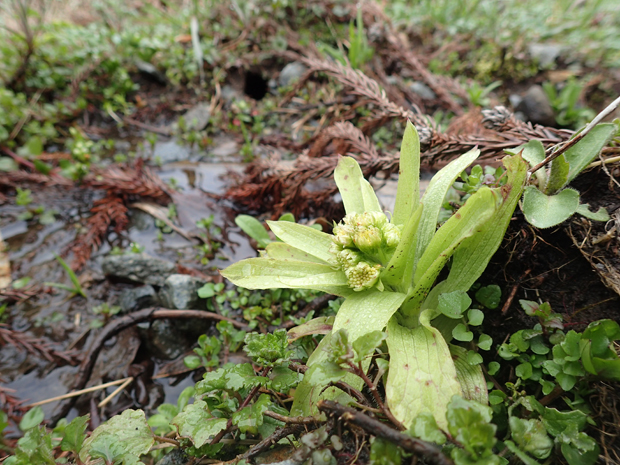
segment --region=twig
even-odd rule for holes
[[[586,167],[586,169],[590,169],[605,164],[609,164],[614,163],[620,161],[620,156],[615,156],[617,157],[612,157],[600,160],[593,162]]]
[[[100,408],[106,405],[115,397],[127,387],[134,379],[133,377],[129,377],[115,390],[108,396],[97,405]]]
[[[71,392],[63,395],[57,396],[33,403],[28,405],[27,407],[30,408],[41,405],[78,396],[87,393],[93,392],[113,386],[120,385],[118,384],[126,385],[127,381],[131,382],[134,378],[130,377],[94,386],[92,387]]]
[[[316,424],[323,423],[323,422],[314,417],[300,417],[302,416],[294,417],[290,417],[283,415],[270,411],[265,411],[264,415],[277,420],[283,422],[287,424],[294,424],[301,425]]]
[[[318,402],[318,409],[328,414],[335,414],[342,420],[346,422],[357,426],[361,428],[371,435],[385,439],[414,454],[425,459],[429,463],[437,465],[453,465],[453,461],[444,455],[438,447],[433,444],[412,437],[399,432],[383,423],[371,418],[368,416],[349,407],[345,407],[335,402],[326,400],[323,400]]]
[[[569,140],[559,146],[550,147],[546,152],[552,152],[541,162],[528,170],[528,175],[531,175],[566,151],[567,150],[576,144],[582,139],[597,125],[606,117],[618,108],[620,104],[620,96],[602,111],[579,133]]]

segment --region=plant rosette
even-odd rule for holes
[[[443,314],[439,304],[461,306],[462,296],[478,278],[499,246],[522,191],[526,177],[527,165],[518,154],[504,159],[508,180],[505,185],[494,189],[483,186],[447,221],[437,230],[438,218],[445,195],[456,179],[479,155],[479,150],[472,150],[451,162],[434,176],[421,200],[419,192],[420,149],[418,133],[412,124],[408,123],[403,137],[395,209],[390,218],[384,213],[370,184],[364,177],[358,163],[352,157],[342,157],[333,175],[344,203],[346,216],[329,235],[307,226],[284,221],[268,221],[269,227],[281,241],[268,244],[261,257],[242,260],[223,270],[221,274],[238,286],[251,289],[284,288],[312,289],[344,297],[330,333],[324,338],[308,360],[310,369],[297,389],[291,415],[316,414],[316,402],[323,397],[348,401],[348,396],[336,388],[323,389],[329,381],[312,375],[313,368],[327,360],[330,336],[343,328],[352,342],[373,332],[387,329],[387,342],[390,358],[386,389],[387,404],[396,418],[408,428],[421,412],[430,412],[442,429],[447,429],[446,414],[448,404],[454,395],[486,402],[486,384],[479,365],[454,362],[453,353],[460,352],[449,344],[455,323]],[[436,284],[437,277],[452,256],[452,265],[446,280]],[[344,378],[347,383],[360,386],[361,379],[351,375]],[[366,370],[371,360],[366,360],[363,365]],[[462,311],[455,311],[461,319]]]

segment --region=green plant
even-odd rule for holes
[[[87,297],[85,292],[81,285],[81,284],[75,273],[67,263],[59,256],[55,254],[55,257],[65,271],[69,277],[72,284],[72,286],[60,283],[47,282],[43,283],[48,286],[59,288],[70,292],[72,296],[73,295],[79,295],[85,298]]]
[[[374,54],[374,49],[369,44],[364,29],[362,14],[362,9],[358,7],[355,25],[352,20],[349,24],[349,42],[347,56],[345,59],[344,53],[341,49],[333,47],[325,43],[321,42],[317,43],[319,49],[344,65],[348,62],[353,69],[358,69],[373,58]]]
[[[551,161],[549,169],[544,168],[546,154],[542,143],[538,140],[532,140],[520,147],[506,151],[513,154],[521,153],[524,159],[530,163],[532,170],[537,169],[535,175],[538,186],[529,185],[524,189],[522,209],[527,221],[539,228],[546,228],[554,226],[564,221],[576,213],[597,221],[605,221],[610,218],[603,207],[596,212],[591,212],[588,205],[580,203],[579,192],[574,189],[564,187],[571,181],[591,162],[617,133],[619,129],[617,123],[607,123],[599,124],[594,120],[584,130],[569,141],[561,148],[556,148],[556,157]]]
[[[472,81],[472,83],[468,86],[466,90],[470,101],[473,105],[481,107],[485,107],[489,106],[490,102],[488,95],[495,89],[502,85],[502,81],[495,81],[488,85],[483,87],[476,81]]]
[[[479,367],[455,366],[448,345],[451,335],[443,333],[430,323],[437,319],[442,320],[438,305],[440,294],[449,295],[449,304],[461,308],[460,295],[467,291],[481,273],[500,243],[525,181],[525,163],[517,156],[504,159],[508,178],[505,186],[494,189],[482,187],[436,232],[436,223],[445,194],[456,178],[478,155],[478,151],[471,151],[448,165],[434,177],[423,198],[419,201],[419,141],[415,127],[408,123],[401,148],[401,168],[394,213],[390,221],[383,213],[375,195],[354,159],[346,157],[340,160],[334,176],[343,199],[347,215],[331,236],[297,224],[285,222],[268,222],[274,234],[284,242],[268,244],[264,257],[244,260],[222,271],[223,275],[238,285],[249,288],[303,288],[323,291],[344,297],[333,326],[332,335],[344,328],[353,342],[372,332],[388,328],[387,346],[390,352],[390,368],[386,386],[387,403],[395,417],[407,426],[422,412],[429,411],[441,427],[446,427],[446,408],[453,395],[468,394],[457,380],[457,371],[465,370],[467,378],[479,373]],[[297,389],[292,414],[308,414],[313,411],[324,379],[305,378]],[[308,361],[309,367],[319,365],[326,360],[331,336],[326,336]],[[453,263],[447,279],[434,286],[435,279],[452,255]],[[323,396],[338,396],[338,392],[331,388]],[[352,380],[354,386],[360,382]]]
[[[577,128],[582,127],[596,115],[592,109],[579,106],[579,99],[583,90],[583,85],[573,78],[569,79],[558,93],[555,86],[549,82],[543,83],[543,88],[546,94],[549,99],[555,113],[555,119],[560,126]]]

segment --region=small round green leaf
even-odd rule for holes
[[[470,309],[468,312],[468,321],[470,325],[477,326],[481,325],[484,319],[484,315],[482,311],[478,309]]]
[[[501,300],[501,288],[497,285],[490,285],[482,287],[476,292],[475,297],[477,301],[485,307],[489,309],[494,309],[498,307]]]
[[[462,322],[453,329],[452,334],[455,339],[462,342],[468,342],[473,340],[473,333],[467,330],[467,328]]]
[[[579,194],[576,190],[568,188],[561,191],[557,194],[549,196],[546,195],[533,186],[527,186],[524,192],[523,199],[523,212],[528,222],[539,228],[548,228],[560,224],[574,214],[577,210],[579,206]]]

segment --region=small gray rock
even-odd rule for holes
[[[286,87],[292,84],[300,79],[307,70],[306,66],[299,62],[295,61],[286,65],[282,70],[278,78],[278,83],[280,87]]]
[[[121,308],[121,313],[125,314],[139,310],[150,306],[154,306],[158,304],[158,298],[157,293],[151,285],[146,285],[138,287],[124,290],[121,294],[119,300],[119,305]]]
[[[222,99],[227,103],[231,103],[233,101],[243,98],[243,94],[238,90],[232,86],[227,84],[222,87],[221,92]]]
[[[152,64],[139,59],[135,61],[135,63],[138,70],[141,74],[152,81],[162,85],[167,85],[167,80],[166,76],[162,73]]]
[[[423,99],[428,100],[433,100],[437,98],[436,94],[432,89],[422,82],[418,81],[413,81],[409,86],[412,92],[416,93],[418,95]]]
[[[172,360],[179,357],[189,350],[191,346],[196,340],[196,338],[185,333],[178,326],[182,320],[162,319],[157,319],[145,328],[139,327],[141,338],[146,347],[149,352],[154,354],[156,358],[167,360]],[[185,320],[188,321],[196,321],[194,320]]]
[[[546,126],[554,126],[556,123],[553,109],[547,96],[542,87],[538,85],[535,85],[530,87],[523,97],[516,110],[522,112],[528,120],[535,124],[540,124]]]
[[[210,104],[206,102],[201,102],[196,105],[183,115],[186,125],[187,129],[199,131],[205,129],[209,122],[211,116],[210,109]]]
[[[539,64],[541,68],[549,68],[553,66],[558,58],[564,50],[564,46],[553,43],[533,43],[528,46],[529,53],[533,60]]]
[[[147,254],[124,254],[122,255],[107,255],[102,261],[102,269],[105,275],[114,277],[152,285],[163,286],[165,280],[168,276],[176,271],[176,265],[171,262],[146,255]]]
[[[192,276],[181,274],[172,274],[165,280],[164,284],[159,293],[161,303],[165,307],[171,309],[195,309],[199,301],[197,291],[203,286],[204,282]]]

